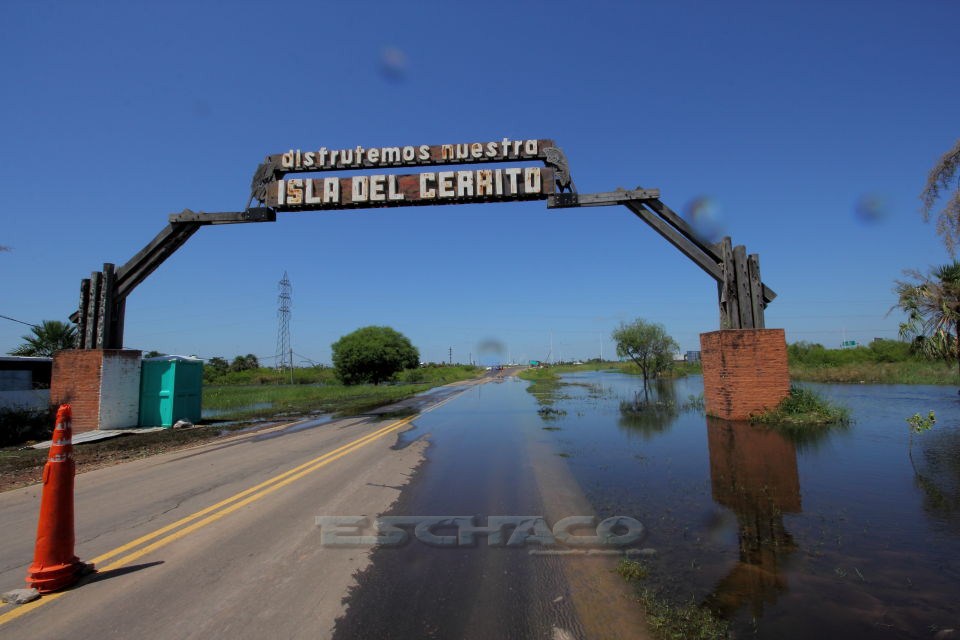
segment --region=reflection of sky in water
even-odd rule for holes
[[[619,374],[577,373],[563,379],[579,384],[560,387],[563,398],[553,405],[567,414],[549,422],[558,448],[571,456],[567,463],[602,516],[623,514],[637,517],[651,530],[647,543],[661,552],[651,566],[651,579],[682,600],[708,601],[716,610],[733,612],[741,633],[751,630],[750,616],[760,616],[759,637],[777,638],[832,637],[902,637],[902,630],[927,637],[931,625],[953,625],[953,596],[960,587],[960,486],[960,404],[952,387],[877,385],[808,385],[851,409],[855,423],[821,438],[806,438],[795,443],[769,430],[744,424],[734,427],[708,422],[699,411],[682,409],[689,397],[703,393],[700,376],[677,380],[644,422],[629,410],[641,385],[639,378]],[[918,471],[910,465],[906,416],[935,409],[939,421],[933,432],[914,437],[913,455]]]
[[[808,385],[851,409],[855,424],[818,438],[789,439],[763,427],[709,421],[691,401],[702,394],[702,377],[694,376],[654,386],[648,399],[643,396],[641,378],[617,373],[582,372],[563,376],[563,386],[540,385],[534,397],[527,382],[512,378],[471,388],[455,400],[417,418],[405,439],[429,436],[428,462],[401,496],[401,507],[412,513],[504,514],[512,509],[536,509],[530,442],[559,453],[600,517],[631,516],[643,522],[649,533],[643,544],[658,551],[646,561],[650,573],[646,581],[676,602],[709,603],[714,610],[728,613],[740,638],[877,638],[932,637],[932,629],[956,625],[955,594],[960,591],[960,404],[953,387],[878,385]],[[933,409],[938,418],[935,430],[914,438],[915,472],[908,455],[907,416]],[[537,411],[546,407],[557,411],[541,416]]]

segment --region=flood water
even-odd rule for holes
[[[424,437],[430,442],[425,461],[401,494],[394,515],[490,515],[541,514],[578,515],[584,504],[556,500],[554,484],[538,468],[560,464],[597,517],[628,516],[643,522],[648,532],[641,545],[657,553],[643,556],[649,574],[641,583],[676,604],[695,603],[730,621],[736,637],[779,638],[931,638],[940,630],[960,627],[960,400],[953,387],[882,385],[806,385],[851,410],[853,424],[814,436],[805,431],[789,436],[763,426],[707,419],[702,411],[700,376],[659,384],[645,401],[641,379],[609,371],[566,375],[561,386],[540,391],[517,379],[475,387],[437,410],[419,417],[401,443]],[[579,598],[570,576],[592,570],[581,558],[546,558],[507,548],[440,549],[417,544],[377,550],[337,629],[338,637],[597,637],[584,622],[590,603]],[[937,424],[930,432],[910,436],[905,417],[936,412]],[[493,620],[495,635],[470,626],[484,620]]]

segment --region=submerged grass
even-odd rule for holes
[[[658,640],[724,640],[730,637],[729,623],[718,617],[708,608],[692,601],[681,604],[673,603],[651,588],[642,586],[649,573],[647,565],[639,561],[621,558],[615,571],[626,581],[634,585],[638,600],[645,610],[648,626]]]
[[[719,618],[708,609],[693,602],[679,605],[670,603],[650,589],[643,589],[639,595],[640,601],[644,606],[649,626],[656,636],[663,640],[722,640],[730,637],[729,623]]]
[[[780,427],[847,424],[850,422],[849,411],[846,407],[837,406],[824,399],[814,391],[796,386],[792,386],[789,395],[775,408],[750,417],[751,422]]]

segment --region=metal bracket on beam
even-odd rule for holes
[[[547,209],[600,206],[612,206],[634,200],[650,200],[660,198],[660,189],[637,189],[628,191],[622,190],[590,194],[566,193],[560,193],[549,196],[547,202]]]
[[[197,212],[187,209],[178,214],[170,214],[169,219],[170,224],[187,223],[198,223],[202,225],[236,224],[241,223],[264,222],[276,222],[276,212],[272,209],[264,207],[256,207],[238,212],[219,212],[213,213]]]

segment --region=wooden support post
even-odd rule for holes
[[[734,266],[734,261],[732,243],[730,237],[725,237],[720,241],[721,273],[721,278],[719,282],[721,313],[721,329],[738,329],[742,328],[740,324],[739,306],[737,301],[738,293],[736,285],[736,274]]]
[[[125,312],[125,298],[120,298],[115,300],[114,312],[112,315],[112,323],[111,336],[114,344],[109,348],[119,349],[123,349],[124,322]]]
[[[90,289],[87,304],[87,319],[84,337],[84,348],[95,348],[98,332],[98,305],[102,281],[102,274],[99,272],[92,272],[90,280]]]
[[[77,314],[77,332],[75,340],[75,348],[81,349],[89,347],[85,342],[85,338],[88,321],[88,306],[90,293],[91,283],[90,279],[84,279],[81,281],[80,294],[80,299]]]
[[[99,349],[112,348],[113,340],[111,334],[115,297],[115,280],[114,265],[106,262],[103,266],[101,286],[97,306],[97,337],[95,347]]]
[[[736,274],[737,302],[740,318],[740,328],[745,329],[753,329],[753,318],[750,305],[750,293],[749,278],[746,254],[746,250],[743,245],[739,245],[734,248],[734,266]]]
[[[759,265],[759,258],[758,254],[749,254],[747,263],[749,274],[750,293],[751,309],[753,318],[754,328],[759,329],[765,328],[765,321],[764,314],[765,306],[763,301],[762,284]]]

